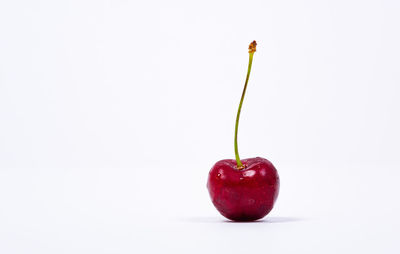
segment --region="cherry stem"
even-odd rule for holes
[[[237,168],[240,170],[245,168],[240,159],[238,149],[238,141],[237,143],[238,130],[239,120],[242,106],[246,91],[248,82],[250,75],[252,64],[254,52],[256,51],[256,41],[254,41],[250,44],[249,49],[249,60],[247,74],[245,83],[243,91],[241,97],[237,113],[235,128],[234,149],[235,147],[235,156],[237,164]]]

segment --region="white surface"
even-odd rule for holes
[[[161,253],[165,252],[200,253],[242,253],[246,251],[281,253],[398,253],[400,249],[396,243],[400,224],[398,194],[400,134],[399,94],[400,44],[400,1],[203,1],[196,3],[185,1],[21,1],[0,1],[0,253]],[[259,43],[242,112],[239,134],[239,148],[242,158],[260,156],[270,159],[277,166],[281,179],[281,190],[276,207],[263,223],[226,223],[211,205],[205,186],[208,171],[217,160],[233,157],[234,121],[247,66],[247,46],[253,38]]]
[[[245,252],[300,253],[397,253],[399,229],[398,181],[396,175],[383,175],[378,172],[389,168],[381,168],[375,173],[378,167],[352,168],[339,167],[335,168],[302,168],[286,165],[280,165],[282,185],[280,196],[273,212],[262,221],[251,223],[233,223],[227,221],[217,213],[207,195],[205,184],[205,170],[201,167],[192,165],[185,167],[153,167],[138,169],[117,169],[89,170],[85,169],[67,170],[2,170],[0,176],[0,198],[2,208],[0,214],[0,248],[3,253],[203,253],[241,253]]]

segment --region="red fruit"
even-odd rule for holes
[[[267,215],[272,209],[279,193],[279,177],[277,171],[271,162],[266,159],[259,157],[241,160],[245,168],[240,170],[238,169],[236,160],[229,159],[218,161],[212,168],[209,173],[207,187],[211,198],[214,205],[221,214],[227,218],[234,221],[252,221],[260,219]]]
[[[250,75],[254,55],[257,44],[254,40],[248,47],[249,58],[248,69],[245,83],[239,105],[236,118],[234,144],[235,156],[235,160],[230,159],[218,161],[210,171],[207,185],[211,199],[214,205],[221,214],[227,218],[236,221],[252,221],[260,219],[267,215],[272,209],[279,192],[279,176],[274,166],[268,160],[259,157],[241,160],[239,155],[237,138],[240,114]]]

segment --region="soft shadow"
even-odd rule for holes
[[[224,222],[224,220],[223,218],[213,217],[188,217],[184,218],[180,218],[179,220],[183,222],[200,223],[220,223]]]
[[[286,223],[303,221],[305,220],[304,218],[292,217],[267,217],[260,220],[255,221],[243,222],[239,222],[227,220],[224,220],[224,222],[229,223]]]
[[[307,220],[305,218],[293,217],[268,217],[264,219],[259,222],[272,223],[285,223],[296,222],[303,221]]]
[[[307,220],[305,218],[293,217],[267,217],[263,219],[255,221],[243,222],[238,222],[216,217],[189,217],[187,218],[182,218],[179,220],[184,222],[199,223],[236,223],[240,224],[247,223],[255,223],[253,224],[262,223],[291,223],[303,221]]]

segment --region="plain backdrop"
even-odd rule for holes
[[[92,1],[88,0],[56,1],[1,0],[0,5],[0,253],[8,253],[342,253],[399,253],[398,237],[400,233],[399,205],[400,131],[400,2],[395,0],[213,1]],[[252,39],[258,42],[252,73],[242,111],[239,132],[239,150],[242,158],[260,156],[267,158],[275,164],[281,177],[281,192],[274,209],[264,220],[254,223],[230,223],[220,216],[210,202],[206,187],[207,174],[212,165],[220,159],[234,158],[233,143],[235,116],[245,78],[248,58],[247,48]]]

